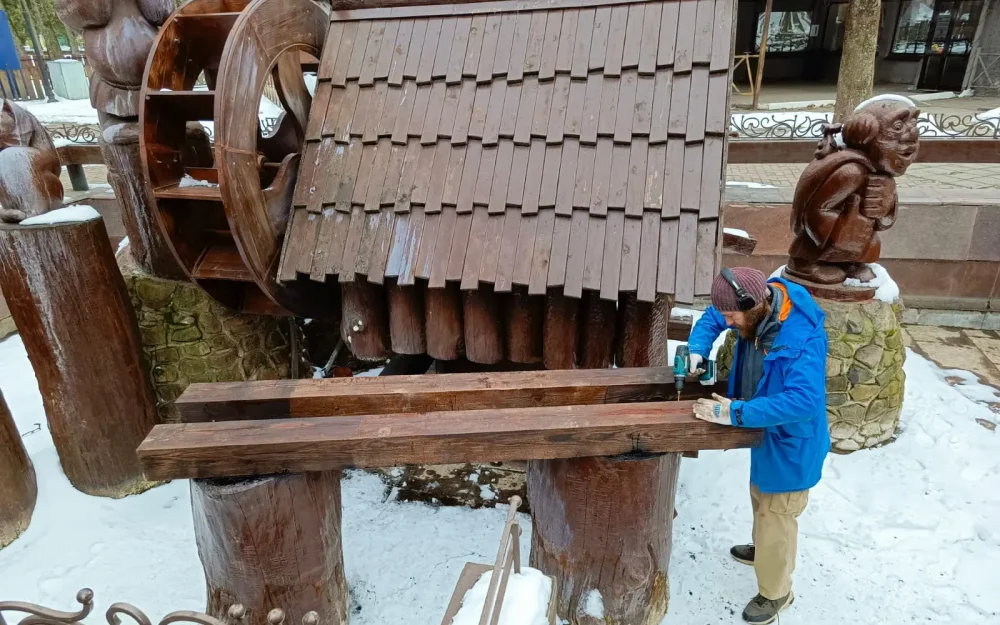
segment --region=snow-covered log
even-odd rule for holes
[[[147,488],[134,450],[156,423],[155,406],[141,356],[136,319],[102,219],[92,208],[72,207],[46,213],[40,225],[0,225],[0,285],[21,336],[39,384],[51,433],[65,474],[77,490],[96,496],[122,497]]]
[[[36,501],[37,489],[35,473],[9,409],[1,394],[0,396],[0,503],[0,549],[11,543],[28,527]]]
[[[324,625],[343,625],[347,623],[348,595],[344,570],[341,534],[341,504],[340,471],[333,471],[218,480],[191,480],[191,495],[194,530],[199,554],[205,573],[208,596],[207,613],[224,620],[229,606],[239,602],[247,609],[245,622],[260,623],[274,606],[281,606],[289,621],[296,624],[309,610],[322,614]]]

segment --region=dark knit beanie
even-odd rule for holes
[[[766,276],[760,271],[749,267],[736,267],[731,270],[740,286],[759,303],[766,299],[768,291]],[[735,290],[730,285],[720,273],[714,279],[711,291],[712,305],[721,312],[736,312],[740,310]]]

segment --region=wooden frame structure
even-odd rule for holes
[[[212,514],[195,513],[198,544],[216,544],[226,536],[267,536],[273,523],[297,526],[295,548],[316,551],[310,544],[339,545],[339,527],[328,516],[339,507],[339,469],[414,463],[473,462],[530,458],[529,482],[534,528],[531,565],[557,578],[559,615],[575,621],[585,581],[604,595],[608,611],[619,624],[638,624],[660,619],[666,608],[666,576],[679,452],[757,446],[762,431],[718,426],[694,418],[690,401],[640,403],[673,394],[672,373],[664,367],[575,372],[553,371],[499,373],[486,377],[469,374],[239,383],[231,385],[194,385],[181,400],[185,424],[157,425],[137,451],[147,476],[156,479],[196,478],[192,487],[198,501],[211,502]],[[277,545],[247,547],[227,542],[228,569],[210,552],[210,584],[221,589],[244,584],[224,572],[247,557],[252,567],[262,547],[283,562]],[[294,509],[251,511],[274,494],[285,492],[303,502],[310,492],[324,492],[321,502],[337,497],[318,511],[306,506],[304,513],[327,521],[305,524]],[[648,566],[651,553],[656,559],[652,577],[638,583],[630,577],[629,593],[618,587],[619,576],[604,579],[592,568],[609,556],[624,566]],[[573,533],[589,523],[601,524],[591,530],[595,539],[610,541],[607,554],[596,544],[570,543],[559,549],[547,537],[554,530]],[[558,499],[566,517],[552,511],[554,500],[542,480],[552,480],[554,489],[566,489],[565,478],[576,488],[594,488],[593,498]],[[309,579],[345,577],[339,552],[317,569],[310,568]],[[608,488],[631,501],[629,506],[608,505]],[[577,467],[600,474],[599,480],[572,478]],[[654,478],[651,496],[635,484]],[[244,484],[225,497],[227,484]],[[620,531],[603,524],[620,519]],[[251,586],[240,586],[245,594],[254,594]],[[286,604],[302,611],[311,607]],[[226,512],[233,505],[243,512]]]

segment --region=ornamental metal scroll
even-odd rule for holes
[[[8,625],[3,612],[16,612],[28,615],[19,621],[13,622],[9,625],[83,625],[82,621],[90,615],[94,607],[94,592],[86,587],[77,593],[76,600],[81,606],[78,611],[72,612],[56,610],[28,602],[0,601],[0,625]],[[245,625],[243,621],[247,613],[243,605],[235,604],[229,608],[225,619],[220,619],[201,612],[181,610],[172,612],[163,617],[157,625],[172,625],[178,623],[186,623],[196,625]],[[108,625],[153,625],[148,616],[140,609],[129,603],[119,602],[110,606],[105,614]],[[272,609],[267,616],[267,625],[284,625],[285,615],[281,609]],[[319,615],[311,610],[302,617],[301,625],[319,625]]]
[[[832,121],[832,113],[814,112],[776,112],[771,114],[749,113],[735,113],[731,116],[730,131],[732,136],[742,139],[820,139],[823,135],[823,127]],[[995,110],[967,115],[949,114],[922,114],[918,120],[917,126],[920,138],[967,138],[1000,139],[1000,111]]]

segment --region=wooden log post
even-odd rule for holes
[[[11,543],[28,527],[36,501],[37,491],[36,477],[33,467],[3,396],[0,393],[0,503],[0,549]]]
[[[330,471],[247,478],[196,480],[190,482],[195,537],[206,580],[207,592],[207,613],[223,620],[230,605],[241,602],[247,610],[246,622],[261,623],[272,607],[281,606],[288,623],[298,623],[305,613],[315,610],[330,625],[347,624],[348,595],[342,553],[340,471]]]
[[[424,354],[426,350],[426,342],[424,330],[424,302],[422,290],[415,285],[399,285],[391,282],[386,288],[389,310],[389,320],[392,351],[397,354],[408,355],[415,355]]]
[[[541,361],[543,354],[543,335],[545,298],[538,296],[529,296],[525,287],[515,286],[506,300],[505,313],[505,342],[508,359],[512,362],[522,364],[534,364]]]
[[[34,226],[0,225],[0,284],[37,377],[52,436],[64,471],[73,486],[89,495],[121,497],[146,489],[149,485],[144,479],[134,450],[157,422],[155,405],[142,360],[135,316],[102,219],[96,216],[91,220]]]
[[[559,579],[558,614],[574,625],[647,625],[659,623],[666,613],[668,600],[668,568],[680,454],[672,453],[650,456],[529,461],[527,483],[533,518],[531,565]],[[666,366],[667,324],[671,302],[663,296],[654,303],[640,303],[630,296],[621,302],[621,321],[626,324],[619,332],[619,367]],[[595,340],[608,334],[608,317],[615,314],[614,302],[598,301],[594,292],[587,302],[587,319],[591,345],[600,345],[594,365],[605,361],[605,340]]]
[[[463,304],[464,336],[467,359],[475,363],[491,365],[504,359],[504,342],[502,300],[492,290],[482,289],[463,292]]]
[[[454,360],[464,355],[463,309],[461,292],[457,283],[449,283],[443,288],[425,288],[425,327],[427,347],[427,354],[438,360]]]
[[[391,343],[386,295],[380,285],[370,283],[366,280],[360,278],[354,281],[341,283],[342,304],[341,335],[348,347],[357,358],[364,360],[378,360],[390,356]]]

